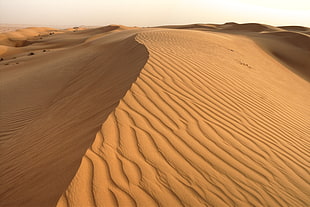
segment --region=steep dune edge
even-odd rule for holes
[[[0,181],[1,185],[0,192],[0,206],[10,207],[25,206],[33,207],[40,206],[55,206],[59,198],[69,184],[80,164],[81,160],[86,150],[92,144],[95,135],[101,125],[136,79],[141,69],[145,65],[148,55],[146,48],[135,40],[136,30],[122,31],[105,35],[88,42],[84,41],[90,39],[95,35],[100,33],[100,29],[80,32],[70,34],[73,39],[78,36],[82,41],[76,42],[72,46],[71,42],[61,44],[63,48],[39,53],[29,56],[23,54],[13,61],[23,60],[20,64],[0,65],[0,130]],[[62,41],[61,34],[56,34],[51,37],[43,39],[41,43],[35,46],[37,50],[41,51],[58,40]]]
[[[147,47],[150,55],[138,78],[99,130],[93,143],[84,156],[80,167],[71,183],[58,202],[57,207],[104,206],[231,206],[307,206],[310,202],[308,192],[309,187],[308,158],[310,112],[308,102],[310,98],[310,84],[270,56],[249,38],[221,33],[159,29],[151,30],[137,34],[136,39]]]

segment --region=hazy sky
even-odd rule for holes
[[[275,25],[302,25],[310,27],[310,0],[0,0],[0,23],[21,24],[54,25],[96,25],[119,24],[130,26],[149,26],[169,24],[210,23],[223,23],[232,21],[241,23],[250,22],[257,22]]]

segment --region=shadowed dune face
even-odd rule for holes
[[[147,62],[138,78],[97,133],[95,141],[85,154],[78,172],[66,191],[59,200],[57,207],[72,206],[293,206],[306,206],[310,201],[307,195],[308,184],[307,159],[308,154],[306,146],[310,132],[308,127],[310,111],[307,105],[309,98],[309,83],[293,73],[270,56],[248,38],[233,35],[190,31],[160,29],[150,30],[137,34],[137,40],[146,46],[150,54]]]
[[[250,37],[258,43],[261,47],[265,49],[265,51],[272,55],[278,60],[289,67],[291,70],[306,80],[310,81],[310,36],[300,32],[296,32],[283,31],[279,32],[269,32],[258,35],[250,35]]]
[[[309,33],[309,28],[300,26],[281,26],[283,27],[279,27],[279,28],[290,31],[300,31],[307,32],[308,31]]]
[[[307,80],[308,62],[307,29],[287,27],[278,28],[267,25],[229,23],[224,25],[204,24],[169,26],[162,28],[129,28],[115,25],[87,30],[55,30],[52,35],[44,35],[44,29],[21,40],[32,43],[18,47],[2,44],[0,48],[4,58],[0,64],[0,206],[55,206],[59,207],[134,206],[306,206],[310,203],[308,194],[309,184],[309,158],[310,85]]]
[[[256,23],[251,23],[239,24],[233,23],[230,23],[226,24],[218,26],[219,29],[226,30],[241,31],[254,32],[271,31],[277,31],[282,29],[274,27],[273,26],[260,24]]]
[[[0,72],[0,93],[1,99],[0,103],[1,155],[0,176],[1,180],[0,197],[0,206],[55,206],[62,193],[66,189],[77,169],[86,150],[91,144],[97,131],[134,81],[148,58],[148,53],[144,46],[134,40],[135,31],[123,31],[110,38],[106,36],[84,44],[69,46],[61,51],[53,50],[31,56],[17,58],[14,61],[24,58],[25,60],[18,65],[1,65]],[[92,29],[89,34],[83,31],[84,39],[92,37]],[[45,48],[41,42],[41,50]]]
[[[310,51],[310,36],[302,33],[292,32],[285,31],[282,31],[278,32],[264,33],[265,36],[273,36],[275,40],[275,38],[277,38],[282,41],[288,43],[305,50]]]

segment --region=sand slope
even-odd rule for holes
[[[78,172],[68,188],[59,201],[57,206],[235,206],[307,206],[310,202],[308,193],[309,185],[308,161],[309,127],[309,83],[275,60],[248,38],[232,35],[190,31],[159,29],[139,33],[136,39],[147,47],[150,56],[139,77],[97,133],[95,141],[85,154]]]
[[[278,28],[266,25],[229,23],[224,25],[197,24],[159,28],[129,28],[115,25],[79,31],[69,30],[56,30],[55,34],[31,39],[31,44],[22,46],[13,52],[5,53],[5,59],[0,62],[0,154],[0,206],[52,206],[65,207],[122,206],[306,206],[310,203],[309,194],[309,163],[310,85],[307,80],[309,68],[308,61],[308,28],[290,27]],[[279,57],[274,51],[284,52]]]
[[[168,26],[162,28],[181,29],[186,29],[203,31],[233,34],[247,37],[253,40],[269,54],[300,76],[309,81],[310,79],[310,32],[310,28],[298,26],[288,26],[276,27],[264,24],[252,23],[239,24],[232,22],[221,24],[200,24]]]
[[[310,35],[304,34],[306,33],[298,32],[281,31],[279,32],[269,32],[259,35],[249,35],[254,40],[271,55],[284,64],[294,72],[310,82]]]
[[[0,142],[1,163],[0,168],[0,206],[27,206],[31,207],[40,206],[55,206],[62,193],[67,187],[79,166],[82,157],[94,139],[94,135],[136,78],[147,59],[148,53],[144,46],[134,40],[135,31],[128,31],[120,32],[112,37],[103,36],[92,41],[85,41],[94,36],[95,29],[88,32],[60,34],[56,42],[57,37],[46,37],[40,43],[29,46],[25,46],[24,50],[36,48],[34,55],[30,56],[24,53],[20,53],[17,58],[8,59],[1,63],[0,72],[0,94],[1,98],[0,105],[0,133],[1,137]],[[62,45],[57,48],[43,52],[41,51],[54,44]],[[63,36],[72,37],[67,46],[63,40]],[[97,33],[101,33],[106,28],[99,28]]]

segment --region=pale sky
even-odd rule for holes
[[[310,27],[310,0],[0,0],[0,24],[21,24],[44,25],[73,25],[77,26],[82,25],[97,25],[120,24],[128,26],[149,26],[173,24],[206,23],[215,23],[236,22],[240,23],[253,22],[263,23],[277,26],[282,25],[300,25]]]

